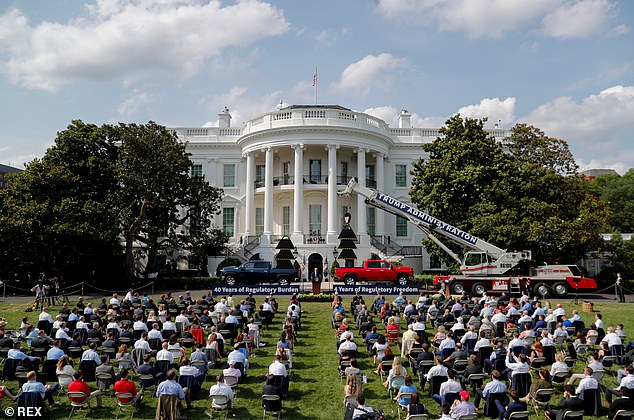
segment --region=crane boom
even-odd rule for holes
[[[506,251],[471,234],[463,231],[428,214],[414,207],[400,201],[386,194],[379,192],[358,184],[355,178],[351,178],[346,188],[342,191],[338,192],[339,195],[349,195],[356,192],[366,198],[366,203],[391,213],[405,218],[417,226],[422,230],[437,244],[454,259],[461,264],[462,262],[459,257],[454,253],[436,237],[432,234],[438,234],[460,245],[470,249],[484,252],[495,260],[507,252]]]

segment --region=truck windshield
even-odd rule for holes
[[[472,266],[479,265],[481,262],[481,254],[477,253],[467,253],[465,257],[465,266]]]
[[[582,274],[578,267],[575,265],[568,266],[568,267],[573,276],[582,276]]]

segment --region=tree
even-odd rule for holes
[[[483,128],[483,121],[455,116],[449,119],[434,142],[423,145],[423,149],[429,156],[414,163],[411,197],[413,203],[439,219],[506,249],[527,249],[533,251],[533,257],[539,261],[562,262],[575,261],[587,251],[597,249],[601,243],[600,233],[606,230],[605,218],[610,214],[603,202],[584,191],[582,180],[576,174],[576,165],[564,141],[545,137],[541,131],[531,126],[519,125],[513,128],[510,136],[501,143],[496,142]],[[446,262],[448,257],[426,241],[425,246]]]
[[[158,272],[157,255],[163,250],[178,248],[193,250],[197,247],[209,246],[227,239],[216,229],[211,229],[213,215],[217,213],[223,196],[223,191],[211,186],[202,178],[191,175],[192,163],[185,149],[186,145],[178,141],[176,135],[162,126],[150,122],[144,125],[130,124],[121,124],[116,128],[119,134],[120,146],[116,172],[120,187],[119,200],[121,204],[120,214],[126,250],[126,265],[130,276],[134,275],[135,265],[134,244],[141,244],[141,250],[147,258],[146,272]]]
[[[601,175],[588,182],[587,187],[589,191],[599,198],[608,202],[612,211],[613,216],[610,221],[614,229],[617,229],[622,232],[634,232],[634,169],[630,169],[625,175],[621,176],[617,174],[609,174]]]
[[[187,250],[201,265],[205,251],[224,247],[227,237],[212,225],[213,215],[217,213],[224,191],[211,186],[201,177],[190,176],[192,163],[183,145],[172,132],[152,122],[144,125],[95,125],[74,121],[65,131],[58,133],[54,146],[50,148],[42,159],[31,162],[24,171],[11,178],[11,188],[0,192],[0,269],[4,271],[28,270],[32,272],[81,273],[106,271],[118,275],[112,267],[123,267],[124,256],[128,275],[135,273],[135,250],[147,257],[146,272],[157,272],[157,254],[170,249]],[[124,254],[120,244],[123,238],[126,246]]]
[[[110,130],[106,127],[99,127],[74,120],[66,129],[58,134],[54,144],[41,160],[36,159],[26,166],[26,170],[11,177],[11,188],[0,192],[0,246],[4,270],[72,274],[80,274],[110,266],[117,253],[119,232],[113,197],[117,188],[114,170],[117,152]]]

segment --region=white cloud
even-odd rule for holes
[[[485,98],[481,100],[479,104],[468,105],[460,108],[457,112],[463,117],[476,118],[480,119],[487,118],[488,120],[485,126],[492,127],[499,121],[501,123],[501,127],[509,127],[515,120],[515,110],[516,98],[510,97],[503,100],[498,99],[500,98]]]
[[[156,100],[156,96],[140,90],[134,89],[130,94],[125,100],[121,102],[117,108],[118,117],[120,120],[124,119],[128,119],[136,113],[138,109],[142,107],[152,103]]]
[[[577,157],[576,161],[579,166],[579,172],[591,169],[613,169],[620,174],[625,174],[630,168],[627,164],[622,161],[616,160],[607,160],[592,159],[588,161],[578,158]]]
[[[225,106],[229,108],[232,119],[230,124],[234,127],[242,127],[243,123],[264,113],[274,111],[280,100],[281,92],[277,91],[271,92],[267,94],[255,97],[247,95],[249,89],[242,87],[234,87],[225,93],[201,99],[201,104],[213,111],[220,112]],[[204,126],[218,126],[218,120],[205,122]]]
[[[545,35],[557,38],[583,38],[609,30],[609,22],[616,10],[616,6],[608,0],[582,0],[575,2],[566,2],[543,18],[542,25],[542,29]],[[624,25],[620,25],[617,33],[625,30]]]
[[[281,10],[258,0],[243,0],[227,6],[216,0],[205,2],[195,0],[101,0],[89,6],[87,15],[65,23],[43,22],[31,26],[20,11],[12,10],[0,16],[0,51],[5,50],[10,53],[0,61],[0,69],[12,83],[32,88],[52,91],[75,80],[126,80],[148,75],[196,74],[209,59],[218,56],[228,47],[249,45],[263,38],[283,34],[290,28]]]
[[[392,79],[391,74],[396,70],[407,67],[408,63],[407,59],[403,58],[397,58],[388,53],[384,53],[377,55],[368,55],[358,61],[347,66],[342,73],[339,81],[332,84],[330,89],[346,92],[363,96],[367,95],[370,91],[376,89],[389,90],[392,83]]]
[[[535,109],[527,116],[521,119],[541,129],[549,135],[566,140],[578,159],[586,162],[599,161],[605,166],[622,169],[619,162],[634,162],[634,151],[632,147],[632,140],[629,133],[634,132],[634,86],[623,86],[617,85],[577,101],[569,97],[560,97]]]
[[[529,1],[499,0],[380,0],[376,10],[388,19],[416,24],[436,24],[440,30],[455,31],[463,31],[473,38],[487,37],[498,38],[509,32],[529,31],[538,28],[541,20],[543,35],[558,37],[571,37],[587,36],[600,32],[608,32],[612,31],[612,35],[622,33],[628,29],[625,25],[616,26],[616,32],[610,28],[610,23],[618,12],[612,0],[533,0]]]
[[[348,28],[342,28],[340,29],[326,29],[319,32],[316,37],[317,42],[326,46],[332,45],[339,41],[346,36],[348,32]]]

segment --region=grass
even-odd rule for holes
[[[330,326],[330,303],[303,303],[302,329],[299,334],[299,343],[295,351],[288,398],[284,402],[283,419],[340,419],[344,417],[343,398],[343,384],[338,377],[335,333]],[[281,316],[277,315],[273,328],[263,331],[261,340],[269,344],[257,350],[257,357],[251,360],[251,367],[247,381],[239,386],[239,396],[234,402],[233,413],[238,420],[262,417],[261,398],[262,381],[257,377],[267,373],[281,329]],[[368,384],[363,385],[367,404],[375,408],[383,407],[387,418],[397,418],[395,404],[389,401],[388,394],[381,384],[379,378],[371,373],[374,368],[371,358],[366,355],[364,346],[359,346],[361,352],[359,359],[361,369],[368,374]],[[606,301],[597,301],[594,306],[595,312],[601,312],[606,326],[623,323],[628,337],[634,337],[634,306]],[[215,369],[209,373],[198,400],[193,402],[193,408],[187,412],[189,419],[207,418],[206,413],[209,403],[207,397],[215,375],[220,369]],[[25,304],[1,302],[0,313],[8,322],[8,328],[17,328],[23,316],[28,315],[32,322],[36,319],[37,313],[24,314]],[[115,398],[109,395],[104,397],[104,408],[88,412],[85,418],[92,419],[112,418],[116,416],[117,410]],[[135,414],[134,419],[154,419],[156,400],[147,391],[142,408]],[[50,409],[47,418],[56,419],[67,418],[71,408],[65,395],[55,397],[62,405]],[[436,418],[439,411],[437,404],[430,399],[426,392],[421,394],[423,402],[431,414],[430,418]],[[550,303],[562,303],[568,312],[577,309],[581,312],[581,306],[563,300]],[[580,313],[587,326],[594,320],[594,313]],[[614,387],[616,383],[614,377],[606,377],[601,384]],[[17,391],[17,382],[8,381],[6,385],[13,391]],[[280,308],[286,306],[285,298],[279,297]],[[555,393],[552,402],[557,403],[561,396]],[[84,418],[85,412],[81,412],[71,418]],[[531,419],[543,418],[543,413],[537,416],[533,412]],[[582,365],[579,361],[574,371],[581,371]],[[344,298],[344,306],[348,309],[350,300]],[[88,384],[94,390],[94,383]],[[9,405],[4,401],[3,408]]]

